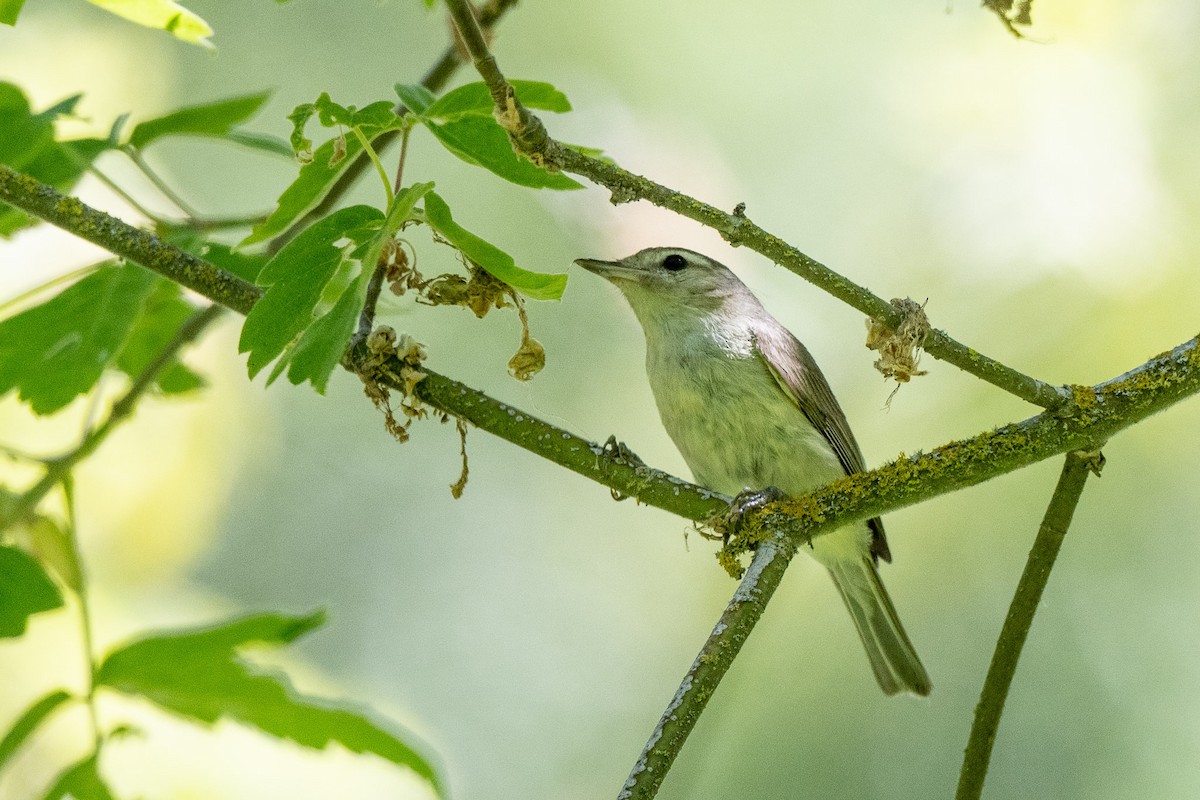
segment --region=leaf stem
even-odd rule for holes
[[[93,756],[98,757],[104,742],[104,736],[96,700],[97,677],[99,666],[96,655],[87,580],[78,533],[75,498],[72,472],[68,470],[61,475],[60,482],[64,495],[66,510],[66,531],[77,570],[78,584],[76,590],[83,651],[87,673],[87,689],[85,695],[93,736]]]
[[[1099,474],[1104,457],[1096,450],[1090,452],[1074,451],[1067,454],[1058,482],[1032,547],[1002,628],[983,686],[965,751],[955,800],[978,800],[981,796],[1000,720],[1021,653],[1046,585],[1089,474]]]
[[[105,264],[112,263],[111,258],[106,260],[85,266],[59,276],[38,285],[22,293],[0,303],[0,315],[15,306],[33,297],[41,294],[62,284],[75,281],[83,278],[95,271]]]
[[[401,135],[401,150],[399,155],[394,185],[394,193],[398,194],[403,187],[402,181],[411,130],[411,126],[407,125],[403,129]]]
[[[126,155],[152,184],[189,219],[199,219],[203,216],[189,204],[168,184],[158,174],[148,163],[142,155],[140,150],[130,145],[120,148]]]
[[[165,220],[159,215],[151,211],[137,200],[103,172],[93,165],[88,168],[90,172],[136,211],[150,221],[158,225],[166,224]]]
[[[387,206],[389,209],[395,198],[391,184],[379,156],[359,127],[355,126],[350,128],[362,146],[364,151],[375,167],[384,187],[387,199]]]

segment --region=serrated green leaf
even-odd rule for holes
[[[130,133],[129,144],[141,150],[159,138],[174,135],[186,135],[216,137],[227,137],[233,128],[253,116],[270,97],[270,91],[226,99],[182,108],[162,116],[139,123]]]
[[[566,190],[582,188],[581,184],[561,173],[547,171],[515,153],[506,133],[492,117],[467,116],[442,124],[426,121],[425,125],[449,151],[464,161],[484,168],[513,183],[532,188],[547,188],[559,190]]]
[[[14,27],[25,0],[0,0],[0,24],[6,24]]]
[[[492,117],[494,102],[486,83],[476,82],[461,86],[445,94],[425,110],[421,116],[438,121],[448,121],[468,115]],[[571,111],[571,106],[566,96],[551,84],[537,81],[511,80],[517,98],[524,106],[535,109],[561,113]]]
[[[35,559],[15,547],[0,546],[0,639],[20,636],[25,632],[28,619],[31,615],[63,606],[63,600],[60,592]]]
[[[420,84],[406,84],[396,83],[394,88],[403,105],[413,114],[420,115],[424,113],[427,108],[435,102],[435,96],[428,88]]]
[[[57,709],[72,698],[65,690],[55,690],[36,701],[20,716],[0,741],[0,770],[2,770],[6,762],[20,747],[29,736]]]
[[[115,367],[135,379],[163,350],[183,325],[196,311],[196,307],[182,298],[179,286],[172,281],[156,277],[152,288],[144,304],[143,310],[117,358]],[[177,360],[161,370],[155,381],[160,390],[168,394],[176,394],[194,390],[205,385],[205,380]]]
[[[365,302],[365,295],[368,276],[364,270],[343,292],[331,310],[307,328],[290,354],[287,373],[289,381],[296,386],[308,380],[319,394],[324,394],[329,377],[339,362],[349,342]]]
[[[210,26],[200,17],[177,3],[167,0],[88,0],[94,4],[118,16],[145,27],[162,30],[185,42],[210,47],[209,37],[213,32]]]
[[[249,352],[248,369],[251,378],[282,353],[292,340],[312,323],[312,314],[323,289],[345,257],[343,250],[335,244],[355,228],[361,228],[370,221],[382,222],[383,214],[377,209],[360,205],[342,209],[312,225],[292,240],[269,261],[258,278],[259,283],[270,287],[247,316],[239,342],[239,352]]]
[[[63,800],[68,797],[74,800],[116,800],[98,771],[97,755],[93,754],[66,770],[44,796],[44,800]]]
[[[412,735],[396,736],[353,707],[299,694],[285,675],[256,668],[239,657],[238,650],[252,643],[276,645],[288,643],[323,623],[322,613],[304,617],[265,614],[239,619],[208,628],[165,632],[127,644],[108,655],[98,671],[97,682],[120,692],[145,697],[161,707],[189,719],[209,725],[224,717],[239,721],[276,737],[291,740],[309,748],[322,749],[335,741],[356,753],[373,753],[397,764],[409,767],[437,789],[440,783],[431,765],[415,751]]]
[[[287,230],[300,218],[320,202],[361,151],[361,145],[356,137],[346,137],[345,142],[345,156],[331,165],[335,150],[333,139],[324,143],[313,152],[311,162],[302,165],[296,180],[285,189],[278,199],[276,209],[237,246],[244,247],[271,239]]]
[[[568,279],[565,274],[547,274],[531,272],[516,266],[512,257],[495,246],[463,228],[453,220],[449,207],[436,193],[429,191],[425,197],[424,209],[426,221],[446,239],[469,259],[494,276],[532,299],[555,300],[560,299]]]
[[[153,274],[138,266],[104,266],[46,302],[0,322],[0,396],[16,387],[37,414],[49,414],[62,408],[77,396],[90,390],[121,349],[141,311],[143,302],[152,284]]]

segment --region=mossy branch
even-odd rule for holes
[[[734,246],[745,246],[793,272],[856,309],[894,329],[902,323],[902,313],[891,304],[758,226],[745,215],[743,205],[729,213],[607,162],[586,155],[551,138],[539,118],[521,104],[499,68],[474,17],[468,0],[446,0],[454,22],[495,102],[497,119],[508,130],[515,149],[539,166],[580,175],[610,190],[613,204],[645,200],[714,229]],[[1038,406],[1054,409],[1069,399],[1060,388],[1023,374],[957,341],[944,332],[934,328],[925,339],[924,351]]]

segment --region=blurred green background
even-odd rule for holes
[[[602,147],[624,166],[727,209],[744,200],[755,221],[880,295],[926,299],[933,324],[986,353],[1051,382],[1098,383],[1197,333],[1200,247],[1200,6],[1186,1],[1047,0],[1034,7],[1037,41],[1018,42],[973,4],[822,4],[525,0],[502,23],[493,46],[508,76],[550,81],[568,93],[577,111],[547,121],[559,139]],[[472,478],[461,501],[449,496],[460,462],[454,427],[422,422],[403,447],[392,441],[351,375],[334,377],[327,398],[287,385],[248,384],[231,319],[190,356],[213,386],[195,400],[149,401],[79,474],[80,514],[102,645],[151,626],[189,624],[242,610],[328,608],[330,624],[283,659],[306,691],[356,698],[428,739],[460,799],[613,797],[733,588],[703,541],[675,516],[610,499],[608,491],[478,431],[467,438]],[[848,618],[825,575],[807,559],[796,563],[664,785],[661,798],[797,797],[918,798],[951,796],[977,696],[1003,616],[1060,465],[1049,463],[887,517],[895,562],[883,575],[936,685],[930,700],[887,699],[877,690]],[[1200,797],[1199,403],[1191,400],[1110,442],[1105,475],[1088,486],[1031,634],[998,737],[987,798]],[[275,96],[252,128],[286,136],[286,112],[322,92],[361,106],[420,76],[447,43],[448,21],[416,1],[190,3],[216,30],[214,54],[117,20],[82,2],[30,2],[16,29],[0,29],[0,77],[25,87],[38,109],[77,91],[97,130],[126,110],[143,119],[185,104],[273,87]],[[716,234],[642,203],[613,207],[600,189],[558,194],[523,190],[459,162],[417,130],[406,179],[435,180],[460,220],[538,271],[565,271],[574,257],[620,257],[646,245],[690,245],[731,265],[820,360],[872,464],[1031,415],[1032,408],[936,360],[884,409],[891,387],[872,370],[861,315],[747,251],[731,251]],[[612,288],[574,268],[562,303],[530,303],[533,332],[549,352],[546,370],[526,386],[504,371],[519,338],[516,318],[386,301],[386,322],[428,344],[433,367],[595,441],[614,433],[650,464],[688,475],[659,423],[643,373],[641,331]],[[124,796],[207,798],[423,797],[419,782],[369,757],[304,752],[222,724],[212,736],[133,707],[110,707],[153,732],[106,749],[106,769]],[[199,209],[214,215],[267,210],[294,173],[293,165],[201,141],[160,144],[151,159]],[[36,618],[26,639],[0,644],[0,728],[40,690],[82,677],[71,615]],[[95,258],[95,250],[42,228],[0,245],[0,288],[6,297]],[[0,786],[0,797],[26,798],[82,746],[86,725],[62,721]],[[76,435],[85,402],[54,419],[32,422],[11,396],[0,403],[4,442],[50,453]],[[137,217],[97,181],[84,180],[79,195],[130,220]],[[454,267],[448,252],[418,238],[425,275]],[[366,180],[355,199],[380,203],[378,186]],[[113,155],[100,165],[140,186]]]

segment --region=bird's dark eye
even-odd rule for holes
[[[662,266],[669,271],[677,271],[681,270],[687,266],[687,260],[682,255],[676,254],[672,254],[665,257],[662,262]]]

